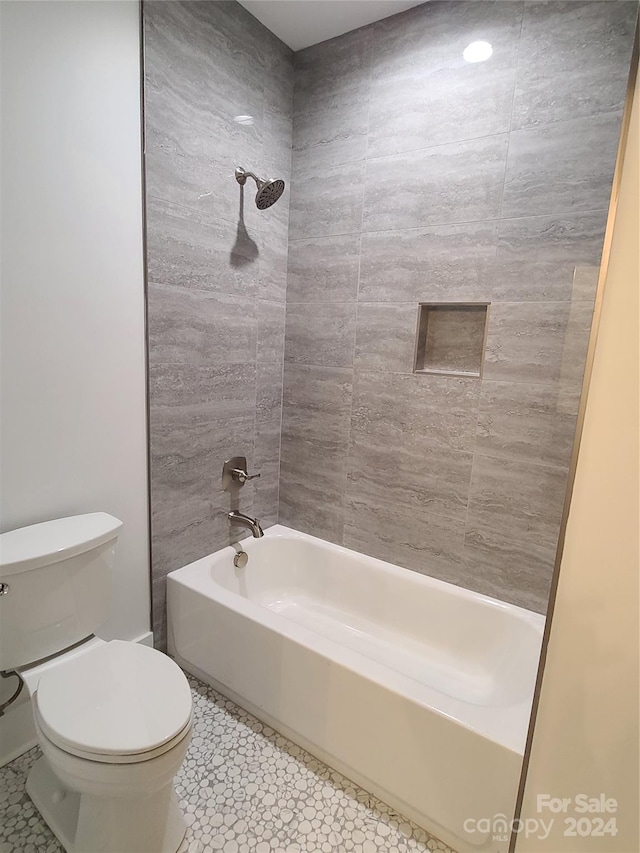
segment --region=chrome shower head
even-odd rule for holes
[[[259,210],[265,210],[274,204],[281,196],[285,188],[285,183],[282,179],[265,180],[260,178],[251,172],[246,171],[241,167],[237,166],[235,170],[235,176],[238,183],[243,186],[246,183],[247,177],[253,178],[256,183],[258,189],[255,200],[256,205]]]

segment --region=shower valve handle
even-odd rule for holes
[[[242,485],[249,480],[261,477],[260,473],[249,475],[245,470],[237,468],[233,468],[231,472],[232,479]]]
[[[261,477],[260,473],[253,474],[249,474],[247,470],[247,462],[246,457],[237,456],[228,460],[224,463],[222,475],[222,487],[225,491],[229,491],[235,487],[241,487],[249,480],[255,479]]]

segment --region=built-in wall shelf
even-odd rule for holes
[[[489,303],[421,303],[419,307],[414,368],[415,373],[477,378],[482,376],[487,329]]]

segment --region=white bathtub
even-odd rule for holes
[[[474,819],[513,814],[542,635],[542,616],[392,565],[278,525],[269,529],[263,538],[242,541],[250,560],[244,570],[233,567],[234,548],[228,547],[168,575],[169,650],[183,666],[459,851],[506,851],[508,839],[470,831]]]

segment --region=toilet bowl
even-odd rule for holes
[[[31,770],[27,782],[27,792],[68,853],[176,853],[187,831],[173,787],[173,778],[183,762],[190,739],[192,724],[192,698],[184,673],[170,658],[149,647],[122,641],[105,642],[94,638],[49,665],[24,670],[21,674],[32,695],[36,731],[43,754]]]
[[[109,616],[110,589],[116,542],[123,523],[107,513],[98,512],[43,522],[0,535],[0,671],[20,674],[31,696],[37,733],[43,756],[32,768],[27,781],[27,792],[68,853],[176,853],[187,831],[173,787],[173,779],[185,756],[192,728],[192,697],[185,675],[173,660],[150,647],[120,640],[104,641],[94,636]]]

